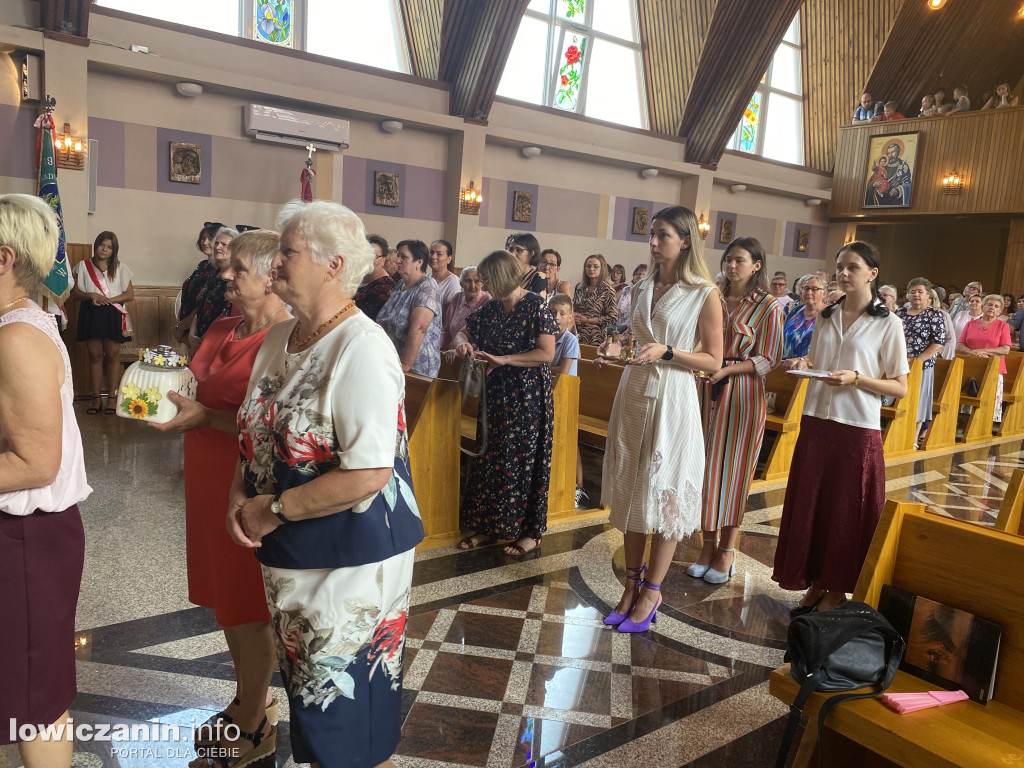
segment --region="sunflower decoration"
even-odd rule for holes
[[[121,389],[125,396],[121,403],[122,410],[133,418],[140,419],[155,415],[158,409],[158,402],[162,397],[157,387],[151,387],[143,391],[133,383],[129,382]]]

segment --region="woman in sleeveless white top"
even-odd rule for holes
[[[623,372],[610,417],[602,477],[602,504],[611,508],[610,521],[624,533],[627,582],[621,601],[604,622],[629,633],[648,628],[661,601],[657,591],[670,565],[677,542],[700,527],[704,448],[694,371],[714,371],[721,365],[723,343],[721,302],[706,269],[701,239],[688,236],[698,231],[693,211],[677,206],[658,211],[652,223],[650,276],[632,288],[631,328],[641,347],[638,356]],[[648,533],[652,534],[649,571],[643,560]],[[692,351],[699,340],[702,351]]]

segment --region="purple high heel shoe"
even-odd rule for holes
[[[659,593],[659,598],[657,603],[646,619],[640,622],[633,622],[627,618],[620,623],[617,628],[619,632],[636,633],[647,631],[652,623],[656,623],[657,619],[657,610],[661,605],[663,600]],[[660,584],[651,584],[645,581],[642,587],[655,592],[660,590]]]
[[[626,582],[636,582],[638,586],[643,586],[647,568],[645,562],[638,568],[626,567],[627,575]],[[624,614],[620,614],[613,611],[603,620],[603,624],[611,626],[617,626],[623,622],[628,616],[628,612]],[[632,602],[629,610],[632,611]],[[635,603],[635,597],[633,602]]]

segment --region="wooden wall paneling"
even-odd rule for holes
[[[1024,72],[1024,60],[1019,53],[1024,47],[1024,25],[1019,20],[1020,0],[972,0],[968,2],[950,2],[938,11],[929,10],[926,3],[914,0],[903,3],[867,82],[867,89],[879,99],[893,99],[917,113],[922,94],[934,92],[937,87],[944,87],[951,102],[953,86],[963,83],[967,85],[974,110],[981,107],[983,93],[991,90],[997,80],[1017,81]]]
[[[718,0],[695,0],[686,4],[685,12],[681,4],[675,0],[638,0],[637,4],[643,50],[645,78],[647,82],[650,122],[651,130],[674,135],[679,131],[688,94],[694,79]]]
[[[1000,288],[1000,292],[1010,292],[1016,295],[1024,294],[1024,216],[1019,216],[1011,219],[1009,237],[1004,262],[1003,274]]]
[[[833,195],[828,212],[833,219],[864,218],[877,221],[925,215],[972,214],[1024,214],[1024,154],[1019,150],[1024,144],[1024,109],[1000,109],[948,117],[926,118],[841,128],[839,132],[835,161]],[[920,130],[912,203],[910,208],[880,209],[862,209],[870,138],[874,136],[901,133]],[[940,180],[954,169],[965,179],[965,187],[960,195],[945,195]]]
[[[421,78],[437,79],[441,44],[441,27],[443,12],[443,0],[400,0],[400,6],[408,44],[413,74]]]
[[[785,33],[804,0],[719,0],[714,12],[694,79],[685,107],[679,134],[686,139],[686,161],[715,166]]]
[[[805,104],[805,156],[807,165],[822,171],[831,171],[835,160],[836,132],[839,127],[849,124],[877,57],[883,47],[903,0],[806,0],[802,12],[803,63]]]
[[[485,119],[493,102],[497,87],[512,47],[518,27],[529,0],[446,0],[441,30],[441,48],[438,78],[452,84],[450,114],[473,119]]]

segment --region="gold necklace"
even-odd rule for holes
[[[260,331],[269,325],[274,316],[283,309],[286,308],[282,305],[269,315],[265,321],[260,325],[242,335],[238,334],[238,330],[241,326],[241,324],[236,328],[235,339],[240,340],[244,339]]]
[[[18,303],[27,300],[29,297],[26,295],[12,301],[0,307],[0,313],[8,309]]]
[[[296,348],[302,348],[319,336],[324,330],[352,308],[355,304],[354,300],[350,300],[348,304],[346,305],[334,315],[322,324],[311,334],[301,341],[297,339],[299,324],[298,322],[293,330],[291,341]]]

